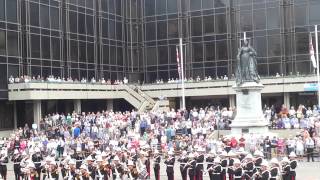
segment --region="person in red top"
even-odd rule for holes
[[[235,137],[232,137],[230,141],[230,145],[232,149],[236,148],[238,144],[238,143]]]
[[[245,138],[243,136],[243,134],[239,140],[239,147],[241,147],[245,148]]]

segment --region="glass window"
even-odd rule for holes
[[[177,38],[178,36],[178,20],[168,20],[168,37],[171,38]]]
[[[95,1],[91,0],[86,0],[86,6],[87,8],[91,8],[92,10],[93,6],[93,2]]]
[[[82,62],[86,62],[86,43],[81,41],[79,43],[79,61]]]
[[[40,5],[40,17],[41,27],[45,28],[49,28],[49,7],[44,5]]]
[[[177,13],[178,9],[177,11],[177,0],[168,0],[167,3],[167,12],[170,13]]]
[[[226,23],[226,15],[224,14],[217,14],[215,17],[215,32],[218,33],[225,33],[227,32]]]
[[[0,30],[0,55],[5,55],[6,53],[6,34],[4,30]]]
[[[114,13],[115,11],[115,2],[114,1],[116,0],[109,0],[109,11],[110,13]]]
[[[108,12],[108,0],[101,0],[101,7],[102,11],[107,12]]]
[[[89,35],[93,35],[94,34],[93,31],[93,16],[87,15],[86,16],[86,24],[87,28],[86,26],[87,34]]]
[[[226,1],[228,0],[214,0],[214,7],[217,8],[226,7]]]
[[[125,65],[123,63],[123,54],[122,49],[123,48],[119,47],[117,49],[117,65],[121,66]]]
[[[257,56],[260,57],[266,57],[267,55],[267,48],[266,37],[255,37],[255,45],[254,43],[255,47],[253,48],[256,48]]]
[[[59,9],[57,8],[51,7],[50,10],[51,28],[54,29],[59,29]]]
[[[270,63],[269,66],[269,76],[274,76],[278,73],[281,74],[282,72],[282,68],[280,67],[282,67],[281,63]],[[279,58],[273,60],[276,61],[281,62],[280,56]]]
[[[205,9],[212,9],[213,7],[213,0],[202,0],[202,8]]]
[[[159,64],[168,64],[168,50],[167,46],[161,46],[159,47],[158,48],[158,52]]]
[[[85,7],[85,0],[76,0],[79,2],[77,4],[80,6]]]
[[[314,3],[310,3],[310,24],[320,24],[320,17],[319,15],[320,3],[319,1],[315,2],[314,0]]]
[[[13,22],[17,22],[17,0],[7,0],[6,2],[6,6],[7,20]]]
[[[40,58],[40,37],[41,36],[32,34],[31,37],[31,57],[36,58]]]
[[[42,36],[41,39],[41,44],[42,58],[49,59],[50,59],[50,38],[46,36]]]
[[[295,22],[296,26],[303,26],[307,24],[307,17],[308,19],[307,12],[307,6],[305,5],[296,5],[294,9]]]
[[[170,45],[169,47],[170,55],[169,53],[170,58],[169,56],[170,60],[169,58],[169,64],[177,64],[177,59],[176,55],[177,57],[176,46],[174,45]]]
[[[165,14],[166,12],[166,0],[156,0],[156,8],[157,14]]]
[[[157,30],[157,38],[160,39],[166,39],[167,37],[167,21],[158,21]]]
[[[76,41],[71,40],[70,43],[70,52],[71,60],[75,61],[73,62],[78,62],[78,42]]]
[[[150,23],[146,23],[146,32],[145,30],[146,34],[146,40],[148,41],[155,40],[156,38],[155,33],[156,31],[155,26],[155,22],[148,22]]]
[[[253,17],[254,29],[257,30],[262,30],[266,29],[266,14],[264,10],[259,10],[257,11],[253,11]]]
[[[72,11],[69,11],[69,20],[70,32],[75,33],[77,33],[77,13]]]
[[[308,61],[304,61],[298,62],[296,64],[297,72],[299,72],[301,74],[310,74],[311,70],[311,62],[309,59]]]
[[[108,37],[108,20],[106,19],[102,19],[102,36],[104,37]]]
[[[52,36],[51,40],[52,54],[52,58],[56,60],[60,60],[61,59],[60,56],[60,39],[58,38],[53,38]]]
[[[202,18],[200,17],[192,17],[192,36],[201,36],[202,34]]]
[[[7,43],[8,55],[11,56],[18,56],[18,34],[17,32],[7,31]]]
[[[103,47],[103,51],[102,54],[103,52],[102,64],[109,64],[109,46],[108,45],[104,45]]]
[[[92,43],[87,43],[87,55],[88,63],[94,63],[94,44]]]
[[[203,60],[203,45],[199,43],[194,43],[193,45],[192,43],[193,49],[194,62],[202,62]]]
[[[52,75],[56,77],[61,77],[61,70],[63,69],[59,68],[52,68]]]
[[[268,56],[280,56],[281,54],[280,37],[280,35],[272,35],[274,36],[269,36],[268,39]],[[308,50],[308,44],[309,43],[305,44]]]
[[[19,66],[17,66],[9,64],[8,67],[8,75],[13,75],[11,76],[15,77],[19,76]]]
[[[146,16],[150,16],[155,14],[155,0],[148,0],[144,1],[145,3],[145,9],[144,7],[145,11],[145,14]]]
[[[221,40],[223,41],[219,41],[215,42],[218,44],[216,44],[217,52],[216,51],[217,55],[217,59],[220,60],[226,60],[228,59],[227,52],[228,47],[227,46],[227,41],[225,40]]]
[[[214,17],[213,15],[211,16],[204,16],[203,18],[204,28],[204,32],[205,34],[209,34],[214,33]]]
[[[115,21],[111,20],[109,20],[109,36],[111,39],[115,39]]]
[[[110,52],[109,50],[110,58],[110,64],[112,65],[116,65],[116,48],[114,46],[110,46]]]
[[[268,8],[267,11],[267,28],[269,29],[273,29],[280,28],[280,19],[279,8]]]
[[[201,8],[201,0],[190,0],[190,8],[192,11],[196,10],[200,10]]]
[[[116,32],[117,40],[122,40],[122,23],[120,22],[116,22]]]
[[[157,65],[157,55],[156,48],[154,47],[150,47],[146,48],[146,59],[147,65]]]
[[[309,41],[309,34],[307,33],[296,33],[295,36],[296,36],[295,41],[296,39],[296,54],[308,54],[309,50],[308,51],[309,45],[308,47]]]
[[[251,11],[242,11],[244,12],[240,12],[240,19],[241,31],[252,31],[252,15]]]
[[[39,26],[39,4],[33,3],[30,2],[30,25],[35,26]]]
[[[215,61],[215,42],[207,42],[206,44],[205,42],[206,57],[206,61]]]
[[[86,26],[85,21],[85,14],[79,13],[78,16],[78,33],[80,34],[84,34],[86,33],[85,24]]]
[[[0,20],[5,20],[5,0],[0,0]]]
[[[116,14],[121,15],[121,0],[116,0]]]

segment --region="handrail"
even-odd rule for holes
[[[145,98],[153,105],[156,103],[153,98],[152,98],[147,94],[143,92],[140,88],[137,88],[137,89],[140,94],[144,94],[144,98]]]

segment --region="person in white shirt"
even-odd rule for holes
[[[311,117],[313,112],[312,113],[311,107],[308,107],[308,110],[306,112],[307,117]]]
[[[310,162],[310,158],[312,161],[313,163],[314,161],[314,157],[313,153],[315,145],[314,140],[309,136],[308,136],[305,141],[306,150],[308,162]]]
[[[11,75],[9,79],[9,83],[12,84],[14,83],[14,79],[12,75]]]
[[[296,155],[298,156],[299,160],[302,160],[303,159],[304,151],[304,142],[303,142],[301,137],[300,137],[296,139],[296,147],[295,145],[296,151]]]

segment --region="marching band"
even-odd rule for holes
[[[98,150],[91,152],[65,152],[60,160],[55,158],[55,154],[51,154],[44,158],[39,149],[29,150],[29,153],[14,150],[11,160],[13,162],[15,178],[17,180],[34,180],[47,179],[53,180],[54,179],[75,180],[107,180],[111,179],[116,180],[128,179],[130,180],[151,179],[150,164],[154,165],[153,166],[154,179],[159,180],[160,178],[161,161],[166,165],[167,180],[174,180],[175,175],[181,175],[182,180],[203,180],[203,175],[208,175],[211,180],[275,180],[279,179],[288,180],[295,180],[296,175],[295,170],[298,164],[295,153],[291,152],[289,157],[283,157],[280,162],[275,158],[271,159],[270,163],[265,160],[262,152],[258,150],[252,154],[246,152],[241,148],[237,151],[230,150],[229,152],[224,151],[218,152],[211,150],[207,152],[204,148],[199,148],[193,152],[182,151],[181,153],[171,150],[166,153],[161,154],[158,150],[151,150],[150,146],[139,149],[126,150],[128,149],[115,148],[111,150],[108,148],[102,151]],[[5,151],[1,151],[0,168],[1,177],[6,180],[6,164],[8,161],[8,156]],[[174,168],[176,157],[179,164],[180,173],[175,174]],[[243,157],[244,153],[247,156]]]

